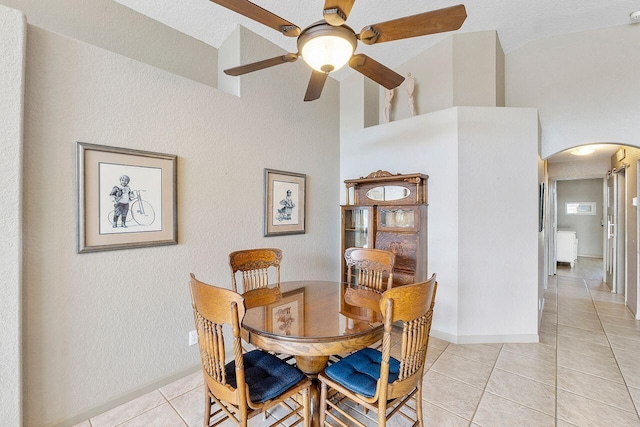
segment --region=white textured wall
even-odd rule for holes
[[[419,172],[429,174],[429,204],[428,217],[429,273],[438,273],[439,287],[432,334],[457,342],[531,341],[537,340],[538,263],[537,212],[538,157],[538,125],[536,111],[532,109],[510,109],[458,107],[418,116],[413,118],[358,130],[347,126],[352,111],[342,110],[341,180],[360,177],[378,169],[404,173]],[[361,82],[352,79],[341,84],[341,100],[352,99],[361,89]],[[362,116],[355,114],[356,123]],[[532,233],[521,233],[530,228]]]
[[[551,37],[532,42],[507,55],[505,60],[506,80],[506,106],[538,108],[542,127],[541,157],[545,158],[578,145],[603,142],[640,147],[640,96],[640,82],[638,71],[640,67],[640,25],[635,24]],[[638,250],[637,231],[637,208],[629,205],[636,191],[635,165],[636,153],[627,148],[628,158],[624,160],[634,168],[627,170],[628,195],[627,218],[627,257],[628,305],[638,318],[639,294],[637,287],[637,254]],[[551,178],[589,178],[602,177],[611,166],[609,161],[600,160],[577,165],[549,164],[549,173]]]
[[[453,33],[453,106],[486,106],[497,107],[498,86],[498,76],[502,76],[502,71],[498,72],[498,56],[504,55],[502,51],[496,52],[500,45],[496,42],[498,34],[494,31],[485,31],[467,34]]]
[[[541,167],[538,156],[539,138],[538,118],[535,109],[512,109],[492,108],[502,101],[502,53],[494,31],[458,35],[447,39],[396,69],[403,74],[410,70],[416,81],[416,86],[423,84],[416,96],[418,101],[440,111],[426,113],[418,107],[418,116],[365,128],[365,91],[362,76],[351,76],[341,82],[341,180],[363,176],[374,170],[383,169],[395,173],[421,172],[429,175],[429,271],[438,273],[439,289],[433,327],[434,335],[457,342],[537,341],[539,279],[539,266],[543,271],[543,243],[538,236],[538,201],[537,192]],[[407,98],[402,85],[398,90],[396,115],[405,108]],[[445,108],[452,105],[486,105],[478,108],[469,107]],[[475,72],[463,71],[466,65]],[[523,237],[513,238],[519,232]]]
[[[217,53],[216,49],[177,30],[172,29],[113,0],[59,0],[53,1],[31,0],[0,0],[0,4],[20,10],[26,14],[29,25],[34,25],[114,52],[209,85],[217,88]]]
[[[22,350],[21,337],[21,314],[22,234],[22,162],[24,91],[24,73],[26,46],[26,19],[21,12],[0,5],[0,98],[0,180],[4,189],[3,202],[3,211],[0,217],[0,227],[3,231],[2,244],[0,251],[0,269],[2,273],[0,283],[0,312],[2,320],[0,331],[0,426],[21,426],[22,410],[21,382],[22,377],[21,354]]]
[[[284,249],[282,279],[333,279],[338,275],[339,171],[338,83],[329,80],[320,101],[302,103],[309,75],[302,61],[243,77],[243,97],[239,98],[117,54],[30,26],[27,59],[25,149],[25,348],[25,425],[38,426],[65,420],[200,363],[196,347],[187,347],[187,333],[194,328],[187,286],[189,271],[208,283],[229,286],[228,252],[244,248],[274,246]],[[76,141],[178,154],[178,191],[179,245],[76,255],[75,250],[75,159]],[[264,167],[307,174],[307,234],[263,238],[263,177]],[[257,37],[252,42],[254,60],[282,51]]]
[[[458,249],[459,253],[459,282],[458,286],[459,314],[458,341],[465,342],[537,341],[538,297],[538,254],[538,201],[537,197],[538,179],[538,123],[536,109],[490,108],[475,108],[459,107],[458,187],[459,231]]]
[[[588,143],[611,142],[626,145],[640,145],[638,138],[640,131],[640,81],[638,77],[640,68],[640,26],[635,24],[546,38],[532,42],[506,56],[506,105],[512,107],[529,107],[538,108],[542,127],[542,143],[541,156],[545,158],[569,148]]]
[[[424,114],[452,107],[454,103],[454,80],[453,76],[454,70],[453,51],[454,41],[453,37],[446,37],[445,39],[403,64],[393,69],[406,78],[408,72],[411,72],[414,79],[414,104],[417,115]],[[406,118],[411,117],[408,105],[408,94],[406,90],[406,79],[395,91],[390,116],[392,121],[400,120]],[[383,123],[384,95],[384,88],[380,87],[380,123]]]
[[[496,82],[495,80],[496,94],[496,106],[500,107],[505,106],[505,55],[501,44],[499,39],[496,34],[494,38],[495,45],[495,62],[496,70],[495,74]]]
[[[603,235],[605,227],[601,226],[606,222],[606,216],[603,212],[603,178],[596,179],[562,180],[557,182],[557,229],[572,230],[576,231],[578,240],[578,256],[603,257]],[[596,215],[566,215],[566,202],[596,202]]]
[[[592,160],[584,159],[586,160],[563,162],[558,162],[548,163],[548,168],[549,178],[560,180],[563,179],[576,179],[599,178],[604,178],[609,170],[611,170],[611,160],[608,158],[598,158]]]
[[[454,34],[394,69],[405,78],[409,72],[414,78],[415,88],[413,94],[416,114],[424,114],[455,106],[504,106],[504,56],[495,31],[485,31],[472,33]],[[391,120],[400,120],[411,116],[408,104],[409,99],[406,80],[396,90],[392,103]],[[383,124],[384,98],[384,89],[380,88],[379,122]]]
[[[457,110],[453,108],[419,116],[409,119],[342,133],[341,150],[340,181],[361,177],[380,169],[395,173],[424,173],[429,175],[428,186],[428,275],[436,272],[439,286],[432,330],[435,336],[456,336],[458,317],[458,276],[459,272],[458,251],[458,186],[457,163],[458,152],[457,139]],[[343,81],[341,85],[341,100],[354,98],[349,89],[359,90],[362,84],[348,85]],[[345,190],[342,184],[341,203],[346,203]],[[348,120],[348,110],[344,110],[342,121]]]
[[[543,311],[545,303],[545,291],[548,287],[549,268],[548,253],[548,249],[550,246],[550,242],[553,238],[549,230],[547,218],[549,217],[549,193],[550,195],[548,174],[546,168],[546,163],[537,155],[538,169],[538,186],[541,182],[545,184],[544,190],[543,211],[543,230],[538,232],[538,324],[540,324],[543,315]],[[540,128],[538,123],[538,148],[540,144]]]
[[[637,196],[640,201],[640,194],[638,194],[638,181],[640,154],[640,149],[636,148],[627,147],[625,153],[626,155],[624,159],[620,161],[615,160],[615,154],[611,159],[611,166],[616,168],[620,167],[623,163],[629,165],[625,172],[627,197],[626,204],[626,216],[627,223],[625,228],[627,237],[626,245],[626,262],[627,270],[626,274],[627,286],[626,302],[629,308],[635,314],[636,319],[640,319],[640,293],[637,285],[638,279],[638,207],[632,205],[632,199]],[[640,145],[639,140],[636,145]]]

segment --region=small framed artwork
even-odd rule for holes
[[[265,191],[264,236],[271,236],[293,234],[305,234],[306,175],[297,173],[287,172],[269,169],[265,169]]]
[[[177,244],[177,200],[176,196],[177,156],[123,148],[120,148],[77,142],[77,252],[82,253]]]
[[[543,181],[539,186],[539,232],[542,232],[544,228],[544,214],[545,208],[544,204],[545,198],[545,185]]]
[[[292,336],[304,336],[304,289],[299,289],[282,294],[282,298],[274,303],[267,305],[266,319],[267,327],[267,331],[275,333],[279,335]]]

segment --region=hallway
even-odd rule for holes
[[[550,277],[540,335],[540,344],[492,344],[456,345],[434,338],[430,340],[423,396],[426,426],[504,426],[611,427],[640,426],[637,409],[640,405],[640,322],[634,319],[619,297],[602,284],[602,260],[579,257],[574,269],[562,264],[558,266],[558,275]],[[143,426],[201,426],[203,413],[202,374],[198,372],[77,425],[82,427]],[[269,425],[260,416],[250,421],[249,426]],[[390,426],[407,426],[406,420],[396,418]],[[368,413],[367,425],[375,426],[374,414]]]
[[[640,404],[640,322],[635,320],[630,312],[624,305],[623,297],[612,293],[602,281],[602,259],[579,257],[574,269],[564,264],[558,265],[557,276],[549,278],[549,287],[545,296],[546,303],[542,320],[540,342],[556,348],[556,413],[558,426],[566,425],[561,420],[568,421],[576,425],[592,426],[599,425],[633,426],[640,425],[637,409]]]

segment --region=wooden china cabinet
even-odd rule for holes
[[[345,249],[352,247],[374,248],[392,251],[397,255],[393,275],[393,287],[427,280],[427,175],[419,174],[394,174],[384,171],[376,171],[363,178],[345,180],[347,196],[346,205],[342,205],[341,228],[342,280],[346,281],[347,268],[344,258]]]

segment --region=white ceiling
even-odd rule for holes
[[[589,144],[586,146],[591,146],[596,149],[594,153],[582,156],[578,156],[571,153],[572,149],[566,150],[560,153],[554,155],[546,159],[549,163],[558,163],[585,160],[592,160],[604,158],[610,159],[619,148],[624,147],[616,144]]]
[[[534,40],[555,35],[579,32],[594,29],[630,24],[630,12],[640,9],[640,1],[636,0],[468,0],[463,3],[466,8],[468,17],[459,32],[472,32],[496,29],[504,51],[508,53]],[[263,25],[232,12],[207,0],[114,0],[119,3],[204,42],[218,48],[239,23],[290,52],[296,52],[296,40]],[[367,25],[455,5],[461,2],[453,0],[357,0],[346,23],[357,32]],[[366,54],[391,68],[397,67],[445,37],[447,33],[395,41],[369,46],[360,43],[356,51]],[[254,3],[303,28],[321,19],[324,0],[253,0]],[[353,72],[348,66],[331,75],[340,80]]]

